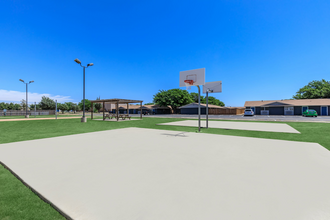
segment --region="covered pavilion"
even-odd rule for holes
[[[119,104],[127,104],[127,113],[129,113],[129,104],[132,103],[140,103],[140,119],[142,119],[142,102],[144,101],[139,100],[121,99],[104,99],[100,100],[91,100],[92,106],[91,105],[92,110],[91,115],[91,119],[93,119],[93,104],[95,103],[99,103],[103,104],[103,120],[105,120],[105,107],[104,109],[105,103],[115,104],[116,108],[116,116],[117,122],[119,119]]]

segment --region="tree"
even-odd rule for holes
[[[31,109],[29,110],[34,110],[35,108],[35,104],[30,104],[29,108]]]
[[[26,103],[25,99],[22,99],[20,104],[21,108],[21,109],[25,110],[26,108]]]
[[[155,103],[146,103],[143,105],[155,105]]]
[[[0,105],[0,110],[7,109],[8,107],[7,108],[8,104],[4,102],[1,102]]]
[[[15,105],[14,103],[14,109],[12,110],[21,110],[21,105],[16,103]]]
[[[67,107],[67,111],[73,110],[73,104],[75,103],[71,102],[65,102],[64,105],[65,103]]]
[[[221,106],[225,106],[225,104],[221,101],[212,96],[209,96],[208,99],[208,103],[214,105]]]
[[[226,105],[221,101],[212,96],[209,96],[208,99],[208,103],[213,105],[224,106]],[[189,94],[191,98],[194,103],[198,103],[198,93],[193,92]],[[206,97],[205,97],[201,95],[200,98],[201,103],[206,104]]]
[[[100,103],[95,103],[94,106],[96,110],[97,108],[97,111],[100,111],[101,107],[102,109],[102,104]],[[100,100],[100,97],[99,97],[97,98],[96,99],[96,100]]]
[[[194,103],[198,103],[198,93],[193,92],[189,94],[191,98]],[[205,97],[201,95],[200,98],[201,103],[206,103],[206,101]]]
[[[87,99],[85,99],[85,110],[87,110],[88,111],[91,107],[91,102]],[[79,105],[79,108],[83,110],[83,101],[82,99],[80,103],[79,101],[78,107]]]
[[[61,106],[62,104],[61,103],[57,103],[57,110],[61,110]]]
[[[77,111],[82,111],[82,107],[81,109],[82,105],[78,105],[80,104],[80,101],[77,105]]]
[[[34,110],[35,108],[35,104],[30,104],[30,110]],[[36,104],[36,110],[40,110],[41,108],[39,104]]]
[[[63,115],[65,111],[69,109],[68,108],[67,104],[63,103],[64,104],[59,103],[58,104],[57,108],[62,111],[62,113]]]
[[[179,107],[193,102],[189,94],[186,90],[176,89],[173,89],[169,90],[160,90],[158,93],[154,95],[153,99],[154,103],[158,104],[160,106],[171,106],[172,110],[175,112],[177,112],[177,108]]]
[[[15,107],[14,102],[13,104],[12,102],[8,104],[7,107],[8,110],[15,110]]]
[[[330,81],[327,81],[323,79],[319,81],[315,80],[311,82],[307,83],[309,84],[299,89],[293,97],[295,99],[309,99],[326,98],[330,98]]]
[[[74,112],[75,114],[78,109],[78,105],[75,103],[73,103],[71,107]]]
[[[55,102],[54,100],[49,98],[50,97],[42,96],[41,103],[40,101],[39,106],[42,108],[40,109],[47,110],[54,110],[55,108]]]

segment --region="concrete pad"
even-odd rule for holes
[[[129,121],[140,120],[142,119],[128,119],[122,120],[124,119],[119,119],[118,122],[125,121]],[[117,122],[117,119],[113,118],[114,119],[105,119],[104,121],[113,121]],[[92,119],[95,120],[103,121],[104,120],[102,119]]]
[[[54,204],[74,219],[105,219],[128,220],[134,219],[155,220],[180,220],[184,219],[195,220],[215,219],[246,220],[284,220],[330,219],[330,152],[318,144],[309,143],[218,135],[135,128],[120,129],[5,144],[0,144],[0,160],[16,173],[27,183]]]
[[[232,129],[242,130],[261,131],[275,132],[296,133],[301,133],[287,124],[279,123],[270,123],[248,122],[239,122],[219,121],[209,121],[208,127],[211,128]],[[198,127],[198,120],[183,120],[185,121],[180,121],[157,124],[160,125],[184,126],[193,127]],[[206,127],[206,121],[202,120],[201,121],[201,127]]]

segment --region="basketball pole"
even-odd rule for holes
[[[208,89],[206,92],[206,129],[208,129]]]
[[[207,89],[206,92],[206,128],[208,128],[208,93],[211,92],[212,94],[213,90]]]
[[[200,119],[201,114],[200,101],[200,89],[199,85],[197,85],[198,89],[198,128],[200,133],[201,128],[201,124]]]

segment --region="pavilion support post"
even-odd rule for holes
[[[142,102],[140,102],[140,119],[142,119]]]
[[[119,119],[119,101],[117,101],[116,106],[116,116],[118,122]]]
[[[93,116],[94,108],[93,109],[94,103],[91,103],[91,120],[93,120]]]
[[[127,103],[127,115],[129,115],[129,103]]]
[[[103,122],[105,119],[105,102],[103,102]]]

